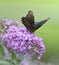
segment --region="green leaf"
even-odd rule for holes
[[[17,65],[15,61],[14,63],[14,60],[9,59],[11,60],[6,59],[4,59],[12,65]]]
[[[37,58],[35,54],[33,55],[32,56],[32,60],[36,60]]]
[[[3,33],[5,29],[3,25],[2,24],[1,22],[0,24],[0,32],[2,32]]]
[[[18,58],[17,59],[21,60],[19,61],[23,60],[25,60],[23,59],[27,56],[23,54],[18,55]]]
[[[0,55],[3,56],[5,55],[4,50],[2,45],[0,43]]]
[[[11,52],[11,58],[12,60],[16,60],[17,58],[16,54],[13,52]]]
[[[11,63],[3,59],[0,59],[0,65],[13,65]]]

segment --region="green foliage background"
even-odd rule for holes
[[[21,17],[26,15],[29,10],[32,10],[34,12],[35,20],[38,21],[45,19],[49,17],[51,18],[48,22],[35,32],[35,35],[40,36],[42,37],[44,42],[46,46],[46,52],[43,56],[41,60],[45,62],[49,62],[51,61],[55,62],[53,61],[59,62],[58,58],[59,60],[59,1],[57,0],[0,0],[0,19],[6,18],[13,19],[17,19],[20,23],[21,21]]]

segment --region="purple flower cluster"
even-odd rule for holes
[[[0,21],[4,27],[4,28],[8,29],[6,28],[9,28],[9,26],[16,25],[17,26],[19,24],[17,20],[10,20],[6,18],[4,19],[3,19]]]
[[[39,59],[40,59],[42,55],[45,51],[45,46],[42,41],[42,38],[39,38],[32,33],[28,31],[25,27],[20,26],[18,27],[14,25],[10,26],[9,27],[5,33],[3,34],[2,39],[3,44],[7,46],[7,48],[11,49],[13,51],[18,54],[29,54],[31,55],[35,54],[38,58]]]

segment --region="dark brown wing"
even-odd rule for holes
[[[31,24],[34,25],[34,16],[32,11],[28,11],[27,15],[26,16],[26,17]]]
[[[29,22],[27,18],[23,17],[22,18],[22,22],[30,32],[33,32],[34,30],[34,25],[33,25]]]

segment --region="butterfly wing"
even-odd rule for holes
[[[34,25],[32,25],[28,19],[24,17],[22,17],[22,22],[27,29],[31,32],[35,31],[34,30]]]

